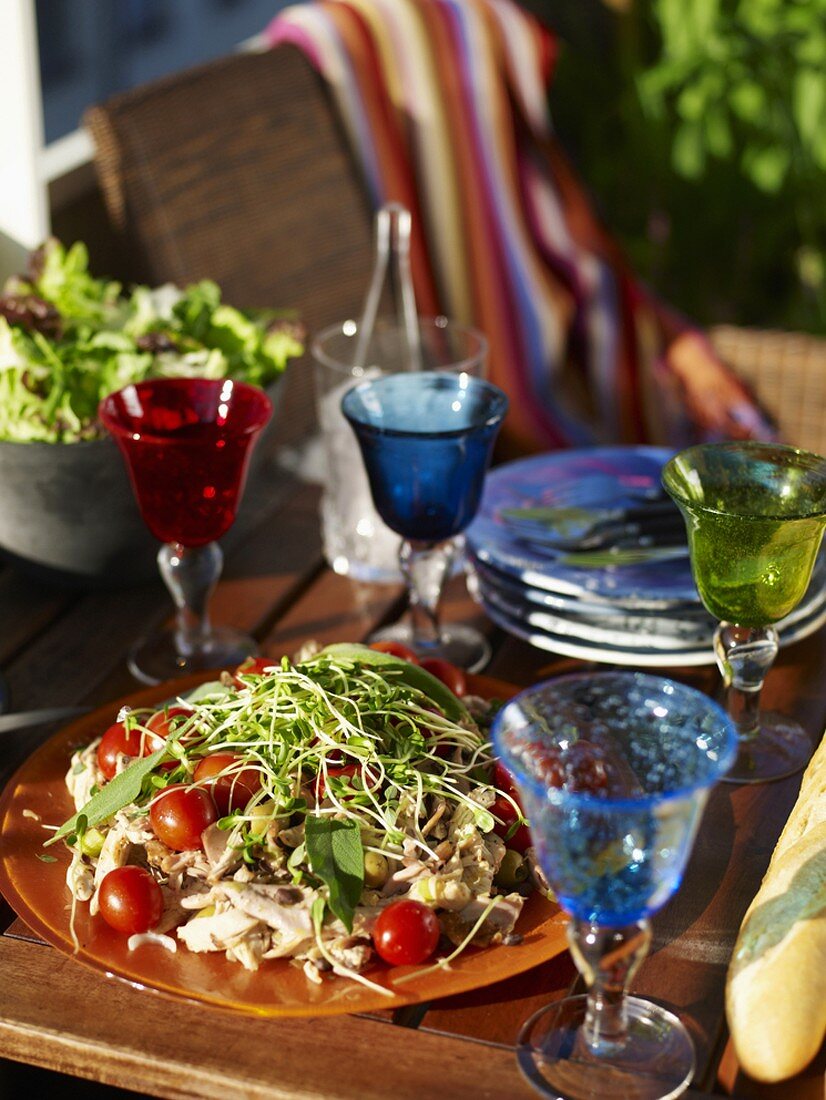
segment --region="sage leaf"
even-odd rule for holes
[[[364,880],[364,856],[359,827],[357,821],[347,821],[308,815],[305,821],[305,842],[310,869],[327,887],[329,895],[328,902],[330,910],[342,921],[348,932],[352,931],[354,912],[362,893]]]
[[[458,722],[468,714],[467,708],[453,693],[447,686],[425,669],[393,655],[371,649],[364,645],[352,643],[334,643],[324,648],[318,656],[356,662],[365,665],[394,671],[400,680],[409,686],[422,692],[440,707],[446,716],[453,721]]]
[[[141,792],[144,779],[160,761],[167,752],[166,745],[149,756],[139,758],[116,776],[96,793],[80,810],[62,825],[43,846],[48,846],[76,831],[79,823],[85,818],[85,828],[89,828],[107,820],[118,811],[136,800]]]
[[[229,697],[231,693],[229,689],[219,681],[209,681],[198,686],[191,691],[184,697],[186,702],[189,706],[193,706],[205,700],[219,699],[223,697]]]

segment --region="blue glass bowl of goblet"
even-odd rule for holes
[[[457,549],[455,537],[467,527],[478,509],[485,475],[497,433],[508,406],[507,396],[494,385],[466,373],[414,371],[392,374],[358,384],[344,396],[341,407],[359,442],[375,507],[387,526],[403,536],[399,555],[400,567],[408,587],[410,621],[392,624],[373,635],[373,640],[400,643],[421,658],[441,658],[474,672],[483,668],[490,656],[490,646],[481,631],[462,623],[441,627],[437,610],[442,588]]]
[[[389,527],[409,540],[432,543],[446,540],[466,529],[478,509],[486,470],[498,428],[507,408],[507,398],[495,385],[464,373],[404,372],[361,383],[345,394],[341,409],[357,434],[377,511]]]
[[[679,887],[709,790],[731,765],[736,755],[736,728],[723,709],[697,690],[664,678],[629,671],[570,675],[536,685],[515,697],[498,713],[491,731],[495,750],[515,779],[540,866],[563,908],[572,916],[567,931],[572,954],[588,988],[588,995],[565,998],[532,1015],[521,1030],[517,1050],[520,1069],[541,1092],[581,1100],[600,1095],[632,1096],[644,1100],[676,1096],[689,1084],[696,1062],[690,1035],[676,1016],[659,1006],[625,993],[645,955],[652,936],[647,918],[661,908]]]
[[[517,781],[541,865],[562,906],[576,918],[617,927],[650,916],[664,904],[679,886],[708,790],[733,762],[735,743],[732,723],[722,708],[697,689],[649,674],[617,672],[566,676],[540,684],[518,695],[498,714],[493,731],[495,748]],[[542,775],[549,754],[564,756],[574,743],[595,747],[604,788],[591,791],[549,787]]]

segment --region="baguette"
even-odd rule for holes
[[[818,1052],[826,1034],[826,736],[804,774],[799,796],[776,846],[762,885],[744,917],[729,968],[726,992],[727,1017],[737,1056],[744,1071],[762,1082],[778,1082],[802,1070]]]

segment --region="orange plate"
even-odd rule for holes
[[[60,825],[74,810],[64,781],[71,753],[107,729],[122,705],[147,706],[170,699],[208,678],[203,675],[141,691],[80,719],[46,741],[20,768],[0,796],[0,891],[30,929],[59,950],[100,971],[143,988],[260,1016],[318,1016],[389,1009],[477,989],[525,971],[566,950],[565,919],[557,907],[538,895],[528,898],[517,926],[524,939],[518,946],[467,950],[444,971],[435,971],[397,987],[394,980],[414,967],[386,968],[379,962],[365,975],[390,992],[386,996],[345,978],[325,978],[320,986],[308,981],[300,969],[283,960],[268,960],[253,974],[220,953],[194,954],[181,945],[174,954],[157,945],[145,944],[130,952],[126,937],[113,930],[99,917],[90,917],[87,904],[78,904],[74,926],[81,946],[75,950],[70,931],[70,896],[64,880],[70,856],[61,844],[43,850],[44,825]],[[470,677],[469,689],[490,698],[514,694],[514,687],[482,677]],[[55,857],[57,862],[44,862],[36,857],[45,853]]]

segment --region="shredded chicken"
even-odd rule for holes
[[[123,866],[129,862],[129,857],[133,846],[125,828],[116,822],[115,826],[106,834],[94,873],[94,893],[90,902],[90,914],[95,915],[98,910],[98,898],[100,886],[103,879],[111,870]]]
[[[227,906],[223,911],[195,917],[177,929],[177,937],[192,951],[197,952],[224,951],[236,944],[245,936],[260,926],[260,921],[237,908]]]
[[[93,790],[103,779],[97,768],[97,747],[100,739],[97,739],[87,747],[77,751],[72,755],[69,769],[66,775],[66,784],[74,803],[75,809],[79,811],[89,801]]]
[[[507,844],[491,830],[495,790],[470,778],[485,747],[480,740],[478,750],[455,749],[456,772],[439,788],[433,770],[388,800],[386,823],[367,812],[356,814],[365,861],[362,890],[347,927],[326,892],[332,889],[308,856],[304,822],[296,804],[321,816],[348,817],[330,793],[323,793],[319,767],[301,762],[287,780],[288,795],[281,799],[266,785],[238,816],[208,825],[201,835],[201,848],[175,851],[154,835],[147,807],[153,788],[144,786],[135,804],[126,806],[87,834],[91,844],[74,852],[66,880],[74,899],[90,903],[90,913],[97,913],[100,884],[109,872],[130,863],[149,869],[163,895],[163,917],[151,932],[129,941],[136,948],[154,945],[172,951],[179,942],[194,953],[223,952],[228,960],[252,972],[271,959],[289,958],[314,983],[322,982],[325,973],[360,977],[374,962],[372,934],[380,915],[400,898],[416,899],[437,912],[442,931],[457,945],[465,942],[476,923],[485,918],[473,938],[474,945],[499,942],[511,934],[525,899],[518,893],[499,895],[497,879]],[[97,762],[97,741],[74,754],[65,781],[78,810],[85,806],[94,790],[106,784]],[[321,740],[337,743],[327,724],[318,730]],[[192,763],[184,751],[180,759],[191,778]],[[459,723],[479,735],[471,719]],[[326,910],[314,908],[320,899],[328,904]],[[118,769],[135,758],[123,756]],[[280,751],[274,740],[266,751]],[[251,694],[245,686],[238,697]],[[231,676],[221,681],[231,687]]]

